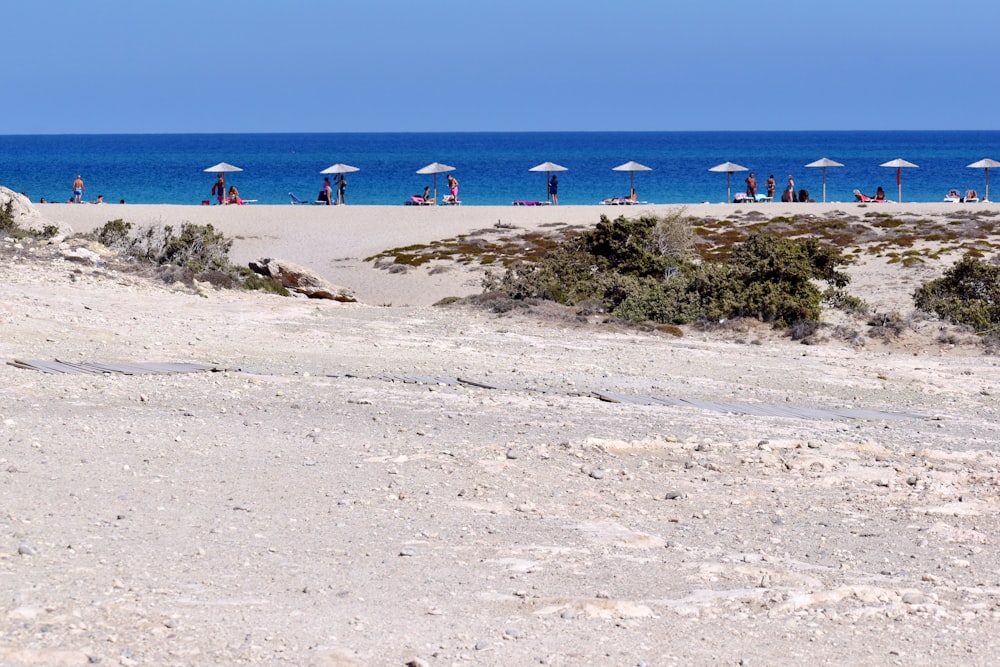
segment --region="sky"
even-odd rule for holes
[[[721,0],[478,0],[438,3],[409,0],[233,0],[229,2],[117,0],[16,0],[3,6],[4,82],[0,112],[0,134],[319,132],[806,130],[1000,130],[1000,93],[996,28],[1000,23],[1000,3],[990,0],[747,1]]]

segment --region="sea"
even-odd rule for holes
[[[824,170],[804,166],[824,156],[845,165],[825,170],[827,202],[850,202],[855,188],[870,196],[881,185],[890,199],[898,199],[897,169],[878,166],[899,157],[918,166],[900,170],[903,202],[939,202],[949,190],[977,189],[983,197],[986,172],[966,166],[985,157],[1000,159],[1000,131],[715,131],[701,132],[252,133],[247,134],[0,135],[0,184],[27,195],[32,201],[64,202],[71,197],[72,183],[78,174],[84,179],[88,202],[101,195],[110,203],[197,205],[208,200],[216,176],[203,170],[223,161],[243,170],[227,175],[227,184],[235,184],[243,198],[271,205],[290,204],[290,192],[303,200],[314,200],[322,187],[321,171],[338,162],[360,169],[347,175],[346,204],[400,205],[429,185],[444,195],[446,174],[424,175],[415,172],[433,161],[453,167],[463,205],[509,205],[514,201],[546,200],[546,174],[529,170],[542,162],[553,162],[567,169],[559,173],[559,204],[586,205],[628,195],[633,178],[638,200],[663,204],[722,202],[745,190],[746,172],[716,173],[708,168],[729,161],[754,171],[762,193],[765,180],[773,173],[781,193],[789,175],[818,202],[822,199]],[[623,172],[612,169],[631,160],[649,167],[650,171]]]

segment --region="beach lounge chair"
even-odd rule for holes
[[[449,194],[442,197],[442,204],[447,205],[461,205],[462,202],[452,195]]]
[[[874,198],[863,194],[859,190],[855,189],[854,194],[856,201],[861,202],[875,202]]]
[[[414,196],[410,196],[409,200],[404,202],[405,205],[412,206],[416,205],[417,206],[435,205],[435,198],[425,199],[421,196],[417,195],[412,195]]]
[[[978,194],[976,190],[967,190],[966,194],[963,200],[966,203],[975,203],[979,202]]]
[[[951,189],[945,197],[943,201],[948,202],[954,203],[958,203],[962,201],[961,197],[957,189]]]
[[[513,201],[511,205],[518,206],[546,206],[551,204],[547,201],[527,200],[519,200],[517,201]]]
[[[288,195],[290,198],[292,205],[297,205],[314,204],[326,205],[326,202],[317,200],[316,201],[308,202],[302,200],[293,193],[289,191]]]

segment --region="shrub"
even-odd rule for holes
[[[813,281],[822,280],[841,290],[850,278],[836,268],[845,261],[838,251],[813,239],[797,240],[756,232],[734,248],[728,262],[712,261],[696,263],[687,258],[694,246],[694,235],[688,222],[677,212],[665,218],[646,216],[633,220],[620,217],[612,222],[603,216],[595,228],[561,243],[539,262],[513,264],[501,278],[489,273],[483,282],[486,291],[499,291],[514,299],[543,298],[571,306],[596,302],[614,317],[635,322],[648,321],[682,324],[704,319],[724,320],[736,317],[752,317],[782,326],[802,320],[817,320],[821,313],[822,294]]]
[[[121,219],[116,219],[105,223],[103,227],[95,233],[95,239],[106,247],[113,248],[117,247],[122,248],[128,245],[129,234],[133,226],[131,222],[126,222]]]
[[[970,325],[980,332],[996,328],[1000,323],[1000,266],[967,255],[945,272],[941,278],[924,283],[914,292],[914,301],[917,308],[937,315],[952,322]]]

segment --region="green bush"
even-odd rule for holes
[[[945,272],[941,278],[924,283],[914,292],[914,302],[918,309],[935,313],[939,316],[956,323],[969,325],[981,332],[994,329],[1000,324],[1000,266],[988,263],[974,257],[966,256]]]
[[[131,222],[126,222],[121,219],[116,219],[106,222],[101,229],[96,232],[95,237],[98,242],[107,247],[111,248],[127,246],[130,232],[133,226]]]
[[[603,216],[595,228],[561,244],[539,262],[513,264],[500,279],[490,273],[484,281],[484,289],[499,291],[514,299],[543,298],[571,306],[597,301],[610,314],[623,320],[683,324],[703,319],[722,320],[748,316],[783,326],[802,320],[816,320],[820,317],[823,294],[813,281],[824,281],[840,290],[850,282],[848,276],[836,269],[845,261],[838,251],[813,239],[796,240],[758,232],[734,248],[727,261],[695,262],[688,258],[695,239],[689,224],[676,213],[665,218],[647,216],[632,220],[620,217],[612,222]]]

